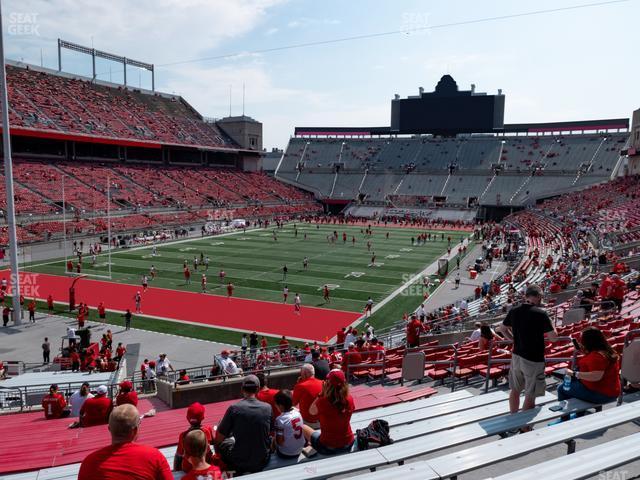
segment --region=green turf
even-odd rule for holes
[[[208,272],[209,293],[225,295],[227,290],[219,285],[218,272],[222,267],[226,273],[225,281],[230,281],[235,285],[234,296],[244,298],[278,302],[282,302],[282,290],[285,284],[290,288],[289,303],[297,291],[301,295],[303,305],[362,312],[369,295],[377,304],[400,286],[446,252],[448,235],[452,236],[452,245],[456,245],[465,234],[460,232],[444,232],[444,241],[440,236],[442,232],[438,231],[438,240],[414,247],[410,240],[420,232],[412,229],[373,227],[373,236],[367,237],[361,231],[361,227],[298,224],[296,238],[292,224],[276,231],[277,241],[273,239],[273,228],[257,230],[225,236],[199,238],[179,243],[158,245],[158,256],[151,258],[151,247],[131,250],[120,250],[112,255],[112,281],[140,285],[141,275],[148,274],[151,264],[155,265],[158,275],[150,286],[199,292],[201,268],[192,274],[192,285],[185,285],[182,262],[187,261],[191,270],[194,256],[210,256],[210,266]],[[404,311],[411,310],[418,304],[423,293],[421,289],[412,289],[386,305],[370,319],[372,324],[381,327],[398,320]],[[43,264],[27,265],[24,270],[54,274],[64,274],[64,261],[54,261]],[[83,273],[104,275],[108,273],[107,258],[104,254],[98,257],[96,266],[91,266],[91,259],[85,256]],[[169,322],[161,331],[186,335],[187,326],[177,323],[175,333]],[[325,303],[322,297],[323,284],[337,285],[331,292],[330,303]],[[327,236],[335,230],[339,233],[339,239],[334,245],[327,242]],[[289,268],[287,279],[283,281],[282,267],[285,263]],[[309,270],[303,270],[302,261],[306,255],[309,259]],[[370,266],[373,251],[376,255],[376,266]],[[347,243],[342,242],[342,232],[347,232]],[[212,339],[226,342],[217,334]],[[370,253],[367,249],[368,240],[372,245]]]

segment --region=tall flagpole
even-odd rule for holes
[[[8,227],[9,256],[11,271],[12,300],[13,308],[13,317],[15,325],[20,325],[22,315],[20,301],[19,268],[18,261],[17,239],[15,213],[11,150],[9,116],[9,105],[7,91],[2,21],[1,4],[0,7],[0,63],[2,67],[0,75],[0,97],[2,111],[4,166],[7,211],[6,216]]]

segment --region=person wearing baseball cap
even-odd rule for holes
[[[137,406],[138,402],[138,397],[137,392],[133,389],[133,385],[131,381],[125,380],[119,384],[120,389],[115,401],[116,407],[125,404],[129,404]]]
[[[349,452],[354,442],[354,437],[350,424],[351,417],[355,407],[353,399],[349,392],[349,387],[344,372],[339,369],[332,369],[324,381],[322,391],[309,408],[310,413],[318,417],[320,425],[320,432],[306,425],[303,425],[303,434],[312,447],[321,454],[328,455]]]
[[[260,389],[259,379],[254,375],[247,375],[242,379],[241,388],[243,399],[228,408],[218,427],[214,441],[217,453],[219,453],[228,470],[234,470],[236,475],[262,471],[268,462],[270,457],[271,438],[270,434],[273,422],[271,405],[257,400],[256,395]]]
[[[211,427],[203,424],[205,416],[205,407],[197,401],[189,406],[186,413],[186,417],[190,428],[180,433],[177,446],[176,453],[174,457],[174,470],[187,473],[192,470],[192,466],[185,454],[185,438],[188,433],[195,430],[201,430],[204,434],[206,439],[207,445],[205,452],[205,461],[210,464],[213,460],[213,455],[209,446],[212,442],[213,438],[213,431]]]
[[[113,404],[108,395],[108,389],[105,385],[101,385],[96,388],[94,397],[86,400],[83,405],[80,411],[80,426],[85,427],[107,424],[109,419],[109,416],[113,408]]]
[[[237,364],[230,357],[230,352],[227,350],[222,350],[220,354],[221,356],[219,362],[220,362],[223,374],[228,375],[237,375],[243,372],[238,368]]]

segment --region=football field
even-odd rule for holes
[[[261,324],[269,323],[268,316],[293,313],[292,303],[296,292],[300,295],[303,307],[301,318],[304,324],[305,308],[330,314],[330,310],[353,313],[341,322],[348,324],[362,312],[369,296],[377,304],[391,294],[434,261],[446,254],[449,235],[453,251],[467,232],[430,231],[438,238],[423,245],[412,245],[412,238],[423,232],[414,229],[373,227],[371,235],[365,235],[364,227],[354,226],[302,224],[287,224],[282,229],[270,228],[158,244],[155,257],[151,246],[120,250],[111,255],[112,278],[108,279],[108,256],[102,253],[93,266],[90,256],[84,255],[83,272],[103,281],[93,289],[109,289],[109,282],[130,286],[133,292],[141,287],[142,275],[149,275],[149,291],[143,295],[143,313],[145,315],[151,291],[162,292],[168,306],[174,301],[185,302],[185,320],[189,321],[190,303],[202,305],[196,308],[207,308],[195,294],[206,299],[227,298],[227,281],[234,285],[233,300],[245,299],[262,303],[254,329],[274,336],[291,333],[274,326],[261,328]],[[63,260],[26,266],[25,271],[47,274],[41,277],[64,276],[65,264]],[[234,315],[238,318],[246,314],[246,306],[223,304],[215,304],[223,306],[224,313],[215,306],[211,314],[218,317]],[[234,318],[223,321],[206,322],[219,327],[234,329]],[[206,257],[210,259],[208,269],[201,265],[195,271],[192,260]],[[185,261],[192,272],[190,284],[186,284],[183,269]],[[379,326],[396,321],[398,317],[372,320]],[[330,300],[325,302],[322,292],[324,284],[330,289]],[[202,294],[201,279],[203,272],[207,277],[207,291]],[[283,288],[289,288],[288,305],[283,305]],[[193,294],[188,297],[172,297],[171,291]],[[415,308],[421,299],[410,298],[411,308]],[[328,240],[335,230],[339,239],[334,242]],[[150,272],[153,265],[157,277],[151,281]],[[225,271],[224,283],[220,281],[219,271]],[[85,279],[78,282],[79,288],[88,283]],[[274,304],[287,310],[271,310]],[[314,336],[291,335],[300,338],[318,338]],[[308,268],[303,267],[304,257],[308,257]],[[247,329],[244,320],[237,330]],[[282,269],[286,264],[288,271],[285,279]],[[314,317],[313,322],[322,321],[322,317]],[[134,306],[133,300],[127,298],[128,305]]]

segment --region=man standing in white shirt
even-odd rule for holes
[[[159,375],[166,375],[170,369],[173,373],[175,370],[171,363],[167,357],[166,353],[161,353],[157,361],[156,366],[156,373]]]

